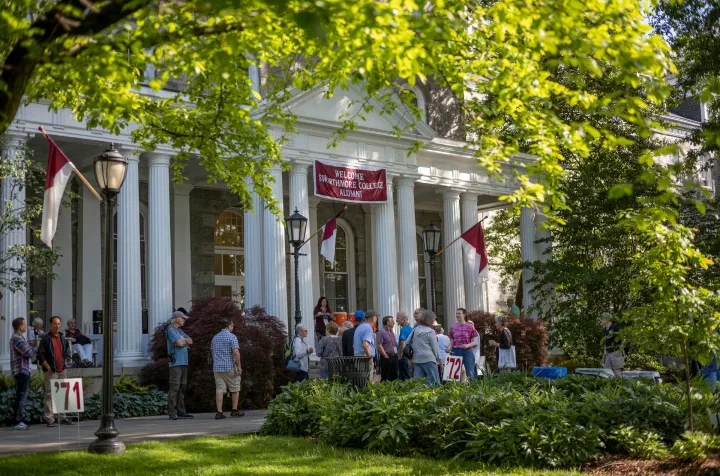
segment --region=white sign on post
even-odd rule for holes
[[[460,381],[462,372],[461,372],[463,364],[463,358],[459,356],[448,355],[446,361],[443,374],[443,381]]]
[[[84,399],[82,378],[71,378],[69,379],[54,379],[50,380],[53,410],[53,413],[59,414],[68,413],[77,413],[84,412]]]

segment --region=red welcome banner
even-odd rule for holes
[[[386,170],[378,168],[355,166],[316,160],[314,167],[314,175],[315,195],[333,200],[368,203],[383,203],[387,201]]]

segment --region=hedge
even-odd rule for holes
[[[167,393],[154,389],[149,389],[144,394],[124,393],[114,393],[113,405],[115,418],[127,418],[145,416],[163,415],[167,413]],[[25,404],[24,416],[26,423],[43,423],[44,391],[30,391]],[[15,390],[0,392],[0,421],[11,425],[14,419],[15,397]],[[95,420],[101,418],[102,394],[98,392],[85,400],[85,412],[80,414],[82,420]]]
[[[577,466],[606,454],[658,455],[680,438],[685,429],[686,411],[683,391],[679,386],[659,385],[650,382],[619,380],[600,380],[575,376],[555,381],[534,378],[518,373],[491,379],[480,379],[471,384],[450,383],[439,387],[429,387],[417,381],[381,383],[360,391],[352,390],[337,382],[312,381],[289,385],[270,405],[262,432],[266,434],[311,437],[332,445],[374,449],[397,455],[422,454],[438,458],[458,458],[500,465],[534,467],[564,467]],[[698,414],[705,411],[710,396],[697,394],[695,403]]]

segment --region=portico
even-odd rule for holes
[[[204,296],[231,296],[247,308],[258,305],[291,326],[292,272],[283,221],[266,209],[260,197],[253,193],[253,211],[240,208],[238,199],[223,184],[211,184],[199,163],[190,163],[185,173],[189,180],[181,184],[170,183],[171,150],[139,151],[125,134],[117,138],[101,130],[88,130],[66,111],[48,112],[45,104],[31,104],[22,109],[12,126],[3,154],[10,154],[24,143],[34,152],[34,160],[44,163],[47,153],[42,139],[33,135],[41,124],[82,171],[89,171],[93,157],[114,140],[130,164],[114,216],[117,221],[115,263],[101,263],[101,225],[104,212],[97,201],[81,186],[74,187],[80,196],[60,212],[68,221],[59,227],[54,244],[60,247],[59,279],[50,283],[40,277],[31,277],[27,300],[22,293],[3,293],[3,315],[27,316],[30,311],[45,319],[57,313],[64,321],[74,316],[83,332],[92,332],[93,317],[102,306],[102,274],[111,270],[115,278],[117,320],[114,328],[117,364],[138,367],[146,362],[146,336],[177,307],[189,308],[191,299]],[[387,202],[350,205],[339,219],[336,258],[332,268],[319,253],[320,242],[317,236],[301,249],[299,284],[303,322],[312,329],[313,309],[320,296],[327,297],[334,311],[352,312],[357,309],[375,309],[383,316],[430,306],[428,257],[423,254],[421,230],[432,223],[442,230],[443,243],[448,243],[479,221],[483,212],[503,206],[498,197],[513,190],[512,169],[504,169],[505,181],[494,180],[479,168],[465,142],[439,137],[426,122],[412,120],[398,110],[389,116],[370,114],[332,148],[328,147],[344,113],[353,108],[360,95],[352,90],[338,91],[328,100],[319,89],[298,95],[289,105],[298,116],[295,133],[287,137],[282,150],[290,170],[272,169],[272,189],[285,217],[296,209],[309,219],[308,230],[313,233],[346,204],[314,196],[313,167],[314,160],[383,168],[387,175]],[[475,287],[458,242],[442,255],[437,267],[437,296],[439,321],[450,324],[456,308],[495,310],[502,298],[485,285]],[[531,210],[523,211],[520,234],[524,258],[535,253],[534,238],[539,231]],[[0,366],[8,361],[9,318],[0,323]],[[0,246],[10,246],[26,239],[26,234],[5,237]],[[533,159],[529,156],[517,156],[517,167]],[[391,133],[396,124],[406,131],[398,136]],[[423,144],[417,153],[411,152],[417,140]]]

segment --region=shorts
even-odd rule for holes
[[[215,386],[217,393],[224,393],[228,392],[233,393],[239,392],[241,388],[241,377],[237,375],[236,370],[234,369],[224,372],[214,372]]]
[[[613,351],[605,354],[603,358],[603,368],[613,370],[623,370],[624,364],[625,356],[623,352],[619,351]]]

